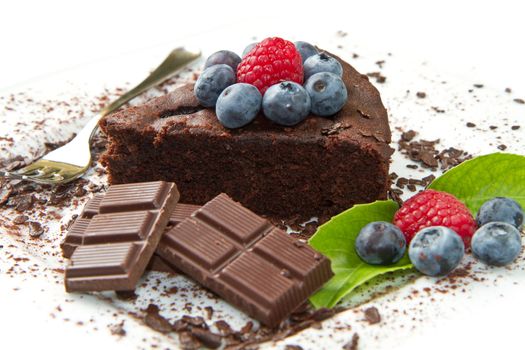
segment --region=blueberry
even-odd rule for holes
[[[262,97],[258,89],[251,84],[239,83],[231,85],[224,90],[219,97],[216,104],[216,113],[219,120],[222,125],[228,128],[238,128],[246,125],[255,119],[261,107]]]
[[[305,61],[303,66],[304,72],[304,81],[308,80],[308,78],[314,74],[321,72],[330,72],[342,78],[343,68],[338,60],[330,56],[325,53],[320,53],[314,55],[310,57]]]
[[[243,58],[254,48],[257,43],[258,42],[253,42],[255,43],[252,43],[247,46],[246,47],[243,52],[242,55]]]
[[[208,68],[214,65],[225,64],[231,67],[235,72],[238,65],[241,61],[241,58],[235,53],[231,51],[226,50],[222,50],[214,53],[208,57],[205,63],[204,68]]]
[[[264,114],[267,118],[276,123],[281,125],[290,126],[297,124],[306,118],[310,112],[311,103],[310,96],[302,86],[294,82],[281,82],[270,87],[265,93],[263,97],[262,106]]]
[[[306,82],[305,87],[311,99],[311,109],[312,113],[321,116],[331,116],[338,112],[345,104],[347,100],[347,90],[345,85],[341,78],[333,73],[325,72],[313,74]]]
[[[296,48],[299,52],[302,58],[302,59],[303,64],[306,60],[306,59],[314,55],[318,54],[318,50],[314,46],[307,42],[301,41],[297,41],[294,43]]]
[[[477,230],[474,235],[471,242],[471,246],[474,257],[488,265],[501,266],[507,265],[516,259],[521,250],[521,236],[519,231],[513,225],[503,222],[491,222],[484,225]]]
[[[449,228],[442,226],[432,226],[420,230],[413,238],[409,246],[409,257],[415,268],[424,274],[432,276],[442,276],[448,274],[458,266],[464,254],[464,244],[460,236],[455,232]]]
[[[211,107],[215,106],[217,100],[222,91],[227,87],[235,83],[236,79],[235,73],[230,66],[223,64],[218,64],[210,67],[204,70],[196,82],[194,88],[194,94],[201,104],[206,107]]]
[[[478,211],[476,218],[479,227],[480,227],[490,222],[505,222],[511,224],[519,230],[523,227],[524,212],[520,204],[513,200],[513,199],[501,197],[495,197],[482,205]]]
[[[406,249],[406,241],[402,232],[397,226],[387,222],[378,221],[370,223],[363,227],[356,239],[355,245],[357,253],[366,263],[376,265],[388,265],[399,261],[402,257]]]

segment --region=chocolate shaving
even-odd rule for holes
[[[126,332],[124,328],[124,322],[125,322],[124,320],[117,324],[109,325],[108,327],[112,335],[121,336],[125,336],[126,334]]]
[[[375,78],[376,82],[381,84],[386,82],[386,77],[381,74],[381,72],[371,72],[366,74],[369,77]]]
[[[356,350],[358,349],[359,335],[356,333],[354,333],[350,341],[343,346],[343,350]]]
[[[17,225],[23,224],[27,222],[29,218],[25,215],[19,215],[15,217],[12,222]]]
[[[364,312],[365,320],[371,325],[379,323],[381,321],[381,317],[377,308],[375,307],[368,307]]]
[[[42,235],[44,231],[40,223],[32,221],[30,221],[28,222],[29,226],[30,230],[29,229],[29,234],[32,238],[36,238]]]
[[[145,311],[147,313],[144,317],[144,321],[147,326],[161,333],[168,333],[172,331],[172,326],[168,320],[159,314],[159,309],[157,305],[153,304],[149,304],[149,305]]]
[[[221,340],[221,336],[213,333],[208,330],[200,328],[194,328],[191,330],[191,334],[197,339],[205,346],[209,348],[215,349],[221,346],[222,342]]]
[[[9,184],[0,182],[0,205],[2,205],[7,202],[13,191],[13,189],[11,185]]]

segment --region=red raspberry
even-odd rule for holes
[[[262,94],[271,86],[282,81],[291,81],[302,84],[303,80],[303,70],[302,59],[300,54],[292,42],[276,37],[265,39],[256,45],[242,60],[237,69],[237,81],[240,83],[247,83],[256,86]]]
[[[394,217],[394,224],[398,226],[404,234],[408,244],[419,230],[431,226],[445,226],[455,231],[464,241],[465,247],[469,247],[471,238],[476,229],[476,224],[473,217],[468,209],[465,205],[452,195],[447,193],[433,190],[425,190],[407,200],[397,212]]]

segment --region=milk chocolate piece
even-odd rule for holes
[[[318,289],[332,276],[329,260],[306,244],[291,237],[262,218],[235,202],[225,194],[221,194],[195,212],[188,218],[163,235],[157,251],[165,260],[220,296],[268,326],[276,326]]]
[[[87,202],[83,210],[79,216],[76,220],[70,227],[64,239],[60,244],[62,251],[63,257],[70,258],[76,248],[77,247],[82,244],[83,236],[92,217],[99,213],[99,209],[100,203],[104,196],[101,194],[97,194]]]
[[[83,244],[83,238],[87,228],[93,217],[99,213],[100,204],[105,195],[103,194],[97,194],[87,202],[83,210],[74,223],[70,227],[64,239],[61,243],[62,255],[67,258],[70,258],[74,251],[78,246]],[[169,220],[168,227],[172,227],[181,222],[202,206],[178,203],[171,214]],[[153,268],[151,269],[158,271],[171,272],[166,266],[162,266],[156,257],[154,263],[150,264]],[[154,268],[159,266],[159,269]]]
[[[143,273],[152,256],[167,225],[170,217],[179,199],[179,194],[175,183],[159,182],[138,183],[112,186],[100,200],[91,201],[84,211],[88,217],[81,217],[79,225],[75,222],[73,234],[67,235],[75,238],[78,245],[71,256],[71,260],[65,271],[65,283],[67,292],[77,291],[132,290]],[[95,213],[98,204],[98,213],[89,218],[90,213]]]

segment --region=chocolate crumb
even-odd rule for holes
[[[252,321],[248,321],[241,329],[240,332],[244,334],[249,333],[253,328],[253,323]]]
[[[120,336],[124,336],[126,335],[126,331],[124,328],[124,320],[120,321],[122,322],[116,324],[110,325],[108,325],[109,330],[112,335]]]
[[[343,346],[343,350],[357,350],[358,348],[359,339],[359,335],[356,333],[354,333],[350,341]]]
[[[32,221],[28,221],[29,227],[29,234],[32,238],[36,238],[42,235],[44,231],[44,230],[41,224],[37,222]]]
[[[115,293],[118,299],[123,300],[129,301],[134,300],[138,298],[138,295],[134,292],[136,291],[116,291]]]
[[[507,149],[507,146],[503,144],[501,144],[497,146],[498,149],[503,151]]]
[[[302,350],[304,349],[300,346],[298,345],[291,345],[289,344],[285,346],[285,350]]]
[[[375,307],[369,307],[364,311],[365,319],[371,325],[379,323],[381,321],[381,317],[377,308]]]
[[[380,72],[371,72],[366,74],[369,77],[375,78],[376,82],[381,84],[384,83],[385,83],[386,79],[385,75],[384,77]]]
[[[13,191],[13,190],[12,186],[8,184],[4,184],[0,183],[0,205],[2,205],[5,203],[6,203]]]
[[[408,142],[412,140],[416,135],[416,132],[413,130],[408,130],[410,131],[403,132],[401,136],[401,139],[404,141]]]
[[[466,126],[470,128],[475,127],[476,127],[476,124],[475,124],[471,122],[467,122],[466,125]]]
[[[144,321],[146,325],[155,330],[161,333],[168,333],[172,331],[172,327],[169,321],[165,318],[159,314],[159,309],[157,305],[153,304],[149,304],[149,305],[145,311],[147,313],[144,317]]]
[[[182,332],[180,333],[179,334],[179,341],[182,349],[186,350],[190,350],[199,349],[200,345],[201,345],[199,341],[193,337],[191,333],[189,332]]]
[[[511,130],[516,130],[520,129],[520,125],[513,125],[512,127],[511,125]]]
[[[515,98],[514,101],[515,102],[519,104],[525,104],[525,100],[520,98]]]
[[[196,338],[205,346],[209,348],[215,349],[221,346],[222,341],[221,340],[221,336],[213,333],[208,330],[207,330],[200,328],[194,328],[191,330],[191,334]]]
[[[207,307],[204,307],[204,309],[206,313],[207,319],[210,320],[213,316],[214,311],[213,307],[209,306],[205,306]]]
[[[425,96],[427,96],[425,92],[417,92],[416,95],[418,98],[423,99],[427,97]]]
[[[495,126],[492,125],[488,127],[492,130],[498,129],[497,128],[499,127]]]
[[[16,196],[14,201],[15,206],[15,210],[19,212],[23,212],[28,210],[33,207],[34,199],[33,195],[22,195],[20,196]]]
[[[474,84],[472,85],[476,88],[482,88],[485,86],[482,84]]]
[[[11,221],[15,224],[18,225],[26,223],[28,220],[29,219],[28,216],[24,215],[18,215]]]
[[[505,91],[507,93],[511,93],[512,92],[511,88],[507,88],[509,87],[505,88],[504,92]]]
[[[233,333],[233,331],[231,327],[226,321],[222,320],[219,320],[214,323],[215,326],[223,336],[227,336]]]

